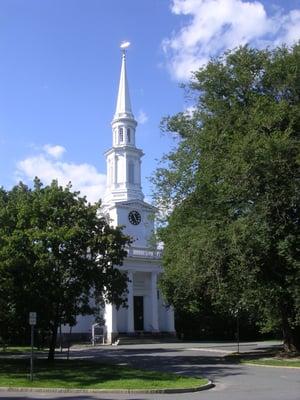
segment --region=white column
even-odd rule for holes
[[[157,272],[152,272],[151,275],[151,314],[152,318],[151,319],[152,331],[156,332],[159,331],[158,316],[158,308],[157,289]]]
[[[127,187],[128,179],[128,166],[127,153],[125,150],[124,157],[124,170],[123,168],[125,176],[124,177],[124,181],[125,187]],[[123,134],[126,135],[126,132]]]
[[[167,331],[171,333],[175,334],[175,329],[174,314],[174,310],[172,306],[166,306],[166,313],[167,327]]]
[[[112,178],[110,174],[111,174],[111,162],[110,158],[107,158],[107,176],[106,183],[107,187],[110,186],[110,185]]]
[[[108,343],[113,343],[118,334],[117,327],[117,310],[114,304],[106,304],[105,311],[105,323],[107,331],[107,339]]]
[[[114,155],[114,177],[113,184],[114,182],[114,186],[115,188],[118,182],[118,156],[116,155]]]
[[[128,304],[127,313],[127,330],[129,333],[134,332],[134,314],[133,295],[133,274],[132,272],[128,272],[128,278],[130,281],[129,280],[128,285],[127,306]]]
[[[140,188],[141,186],[141,160],[139,160],[138,165],[138,181],[137,183]]]

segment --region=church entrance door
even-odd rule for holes
[[[134,296],[134,330],[137,331],[143,331],[144,329],[144,307],[143,296]]]

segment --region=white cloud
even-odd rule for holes
[[[66,149],[62,146],[58,145],[51,145],[47,144],[43,146],[43,150],[49,155],[57,159],[62,157],[61,156],[65,153]]]
[[[81,195],[85,195],[88,201],[93,202],[97,201],[104,196],[106,184],[106,175],[98,172],[94,166],[86,163],[78,164],[57,160],[57,157],[61,156],[65,150],[62,146],[53,146],[50,148],[58,148],[63,149],[63,151],[49,152],[45,145],[44,148],[43,146],[44,152],[37,155],[27,157],[17,163],[17,168],[16,175],[18,179],[28,183],[38,176],[44,184],[50,184],[53,179],[57,179],[60,185],[64,186],[71,182],[73,190],[80,191]]]
[[[173,14],[189,16],[188,22],[177,32],[173,33],[172,37],[164,39],[162,45],[164,51],[168,58],[167,65],[173,78],[181,80],[190,78],[190,72],[196,70],[207,62],[212,56],[216,56],[226,50],[248,43],[255,47],[272,46],[284,43],[291,44],[300,39],[300,9],[296,9],[286,13],[279,9],[272,15],[268,15],[262,3],[258,1],[230,0],[172,0],[171,10]]]
[[[281,25],[281,36],[276,40],[276,44],[284,43],[291,44],[296,41],[300,39],[300,9],[296,10],[292,10],[288,15],[283,16],[283,21]]]
[[[143,124],[144,124],[148,121],[148,117],[146,113],[142,110],[140,110],[138,114],[137,119],[138,123],[142,125]]]
[[[187,116],[191,118],[191,116],[192,118],[195,111],[196,111],[197,107],[193,106],[189,106],[185,108],[184,113]]]

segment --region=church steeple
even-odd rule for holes
[[[134,117],[132,113],[131,104],[128,85],[126,69],[126,51],[124,48],[122,51],[122,61],[120,78],[116,109],[114,117],[114,119],[123,118],[127,118],[134,119]]]
[[[117,102],[115,113],[112,122],[112,148],[106,152],[107,168],[107,188],[105,198],[105,204],[114,202],[134,200],[143,200],[144,196],[142,192],[141,183],[141,159],[143,152],[135,146],[135,135],[137,124],[132,112],[126,69],[126,53],[125,49],[129,46],[129,42],[121,44],[122,54],[122,60]]]
[[[119,85],[116,108],[114,116],[112,121],[113,137],[113,147],[117,147],[127,145],[131,146],[135,146],[135,132],[137,124],[132,112],[126,68],[126,49],[129,45],[129,42],[126,42],[121,45],[122,51],[122,60],[120,78]]]

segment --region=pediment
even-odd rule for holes
[[[129,209],[135,208],[142,209],[154,212],[157,211],[157,208],[151,205],[150,204],[140,200],[131,200],[129,201],[124,201],[115,203],[114,206],[116,207],[131,208]]]

